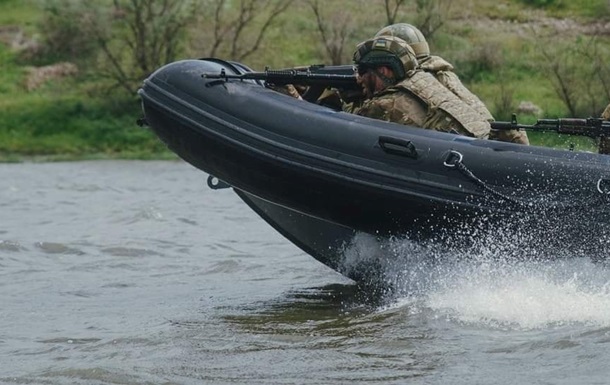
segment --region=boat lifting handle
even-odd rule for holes
[[[413,159],[417,159],[418,155],[417,150],[415,146],[411,141],[403,139],[385,136],[380,136],[378,141],[379,145],[386,153],[398,155],[408,157]]]

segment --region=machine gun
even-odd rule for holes
[[[347,65],[336,66],[312,65],[313,66],[274,70],[266,69],[261,72],[246,72],[242,74],[227,74],[224,69],[217,73],[205,73],[201,75],[205,79],[218,79],[218,81],[225,82],[231,79],[242,80],[249,80],[262,81],[264,85],[271,88],[279,86],[292,85],[299,85],[307,87],[307,91],[303,95],[303,99],[310,101],[316,101],[325,89],[330,88],[334,88],[342,91],[361,94],[362,90],[356,81],[356,77],[353,66]],[[215,82],[210,85],[216,84]]]
[[[522,129],[534,131],[553,131],[560,134],[587,136],[593,138],[610,137],[610,121],[603,120],[602,118],[571,118],[549,119],[539,119],[534,125],[526,125],[517,123],[516,115],[514,113],[510,122],[491,122],[492,129],[507,130],[518,130]]]

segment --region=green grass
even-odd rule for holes
[[[162,153],[165,148],[152,133],[135,125],[140,112],[137,105],[123,112],[113,112],[111,106],[99,101],[83,101],[73,98],[65,97],[52,102],[44,99],[34,100],[20,104],[19,108],[9,108],[0,118],[0,152],[27,155],[51,155],[66,154],[76,157],[92,153],[118,157],[128,154]]]
[[[4,26],[17,25],[23,28],[28,32],[35,32],[36,24],[42,16],[39,6],[40,1],[32,0],[0,0],[0,26]]]
[[[550,16],[557,17],[572,17],[576,16],[588,18],[593,18],[608,17],[610,11],[608,8],[608,4],[607,0],[556,0],[552,1],[546,0],[547,1],[542,1],[550,4],[544,8]],[[520,0],[525,3],[529,2],[525,0]]]
[[[0,159],[10,160],[20,156],[37,156],[66,158],[80,158],[94,155],[100,157],[151,157],[151,153],[161,157],[167,157],[169,153],[161,143],[151,132],[136,125],[136,119],[141,115],[139,103],[135,98],[128,99],[121,95],[106,95],[90,96],[82,91],[87,88],[87,78],[53,79],[30,93],[24,87],[27,71],[14,63],[14,55],[0,45],[0,58],[3,70],[0,74],[0,94],[9,96],[0,99]]]
[[[51,80],[30,93],[24,87],[28,72],[22,59],[0,42],[0,161],[13,161],[23,158],[51,160],[94,158],[176,158],[151,132],[136,126],[135,121],[141,114],[138,100],[117,91],[105,95],[101,90],[104,84],[95,73],[82,69],[78,77]],[[503,87],[512,93],[514,108],[522,101],[529,101],[539,106],[544,112],[542,117],[561,117],[567,114],[565,106],[556,95],[539,55],[538,48],[527,30],[519,35],[500,27],[481,31],[476,22],[487,18],[506,27],[502,21],[528,21],[535,15],[545,14],[556,17],[572,17],[581,20],[595,19],[610,20],[610,7],[607,0],[555,0],[543,7],[531,5],[535,1],[521,0],[453,0],[451,7],[457,17],[446,24],[431,42],[432,51],[453,63],[465,84],[480,96],[494,114]],[[294,11],[283,16],[279,26],[271,31],[261,51],[247,58],[244,63],[256,69],[323,63],[326,56],[317,36],[315,22],[302,2]],[[43,0],[0,0],[0,25],[19,25],[28,36],[34,36],[42,15]],[[572,143],[577,150],[595,151],[595,142],[589,138],[559,137],[551,133],[530,133],[531,144],[568,148]],[[349,58],[355,44],[375,32],[381,24],[355,8],[353,22],[359,26],[345,46],[345,56]],[[458,17],[464,8],[477,14],[472,23]],[[519,116],[520,123],[531,124],[536,120],[531,116]],[[358,6],[351,3],[340,3],[348,10]],[[190,52],[187,56],[200,57],[199,52]],[[336,8],[339,3],[328,3]]]
[[[477,9],[477,14],[486,16],[495,19],[509,20],[519,22],[523,22],[531,19],[533,12],[540,12],[544,11],[548,16],[560,18],[564,18],[568,17],[575,18],[593,18],[608,17],[610,12],[607,0],[520,0],[498,1],[474,0],[470,3]]]

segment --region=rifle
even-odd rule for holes
[[[610,122],[600,118],[570,118],[548,119],[539,119],[534,125],[526,125],[517,123],[516,115],[514,113],[510,122],[491,122],[491,129],[510,130],[520,130],[522,129],[534,131],[553,131],[560,134],[587,136],[593,138],[606,137],[610,137]]]
[[[348,65],[336,66],[313,65],[308,67],[303,67],[275,70],[266,69],[261,72],[248,72],[241,74],[227,74],[224,69],[217,73],[204,73],[200,76],[207,79],[217,79],[221,82],[226,82],[231,79],[242,80],[249,80],[262,81],[264,85],[268,87],[277,86],[283,86],[289,84],[307,86],[308,90],[302,97],[309,101],[315,101],[326,88],[335,88],[344,91],[356,91],[361,93],[362,89],[357,83],[353,66]],[[216,82],[208,83],[213,86]]]

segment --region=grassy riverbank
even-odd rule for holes
[[[451,6],[454,11],[431,43],[434,50],[456,65],[456,70],[472,90],[478,94],[499,119],[507,119],[508,112],[516,110],[520,102],[529,102],[540,108],[542,117],[568,117],[568,111],[554,89],[551,77],[539,51],[545,40],[532,31],[549,30],[554,23],[565,27],[565,35],[554,37],[558,46],[596,34],[596,44],[600,44],[600,54],[605,54],[610,44],[606,22],[610,7],[605,0],[579,1],[535,1],[455,0]],[[51,160],[103,158],[175,158],[151,132],[135,125],[141,114],[138,98],[108,84],[94,71],[80,63],[76,74],[51,78],[30,89],[26,86],[33,63],[29,62],[7,41],[0,42],[0,161],[18,161],[22,159]],[[293,9],[285,14],[279,27],[269,33],[268,42],[261,47],[260,54],[246,63],[257,69],[265,62],[276,66],[324,62],[323,49],[304,49],[302,45],[316,46],[315,27],[302,2]],[[0,26],[17,27],[23,36],[36,37],[43,14],[41,3],[35,0],[0,0]],[[532,144],[566,147],[573,142],[577,149],[594,150],[594,142],[586,138],[558,138],[551,134],[530,134]],[[345,44],[348,57],[355,42],[374,33],[380,23],[368,23]],[[598,112],[608,103],[607,96],[599,94],[588,97],[592,100],[580,110]],[[522,114],[519,121],[531,124],[537,116]],[[584,83],[580,87],[583,92],[591,90],[591,85]],[[535,3],[551,3],[550,7],[534,7]],[[279,51],[273,41],[283,42]],[[593,28],[600,28],[600,32],[591,32]],[[581,60],[582,67],[589,63]],[[569,60],[580,60],[577,56]]]
[[[123,97],[113,98],[112,94],[104,96],[87,93],[88,80],[76,78],[50,81],[35,92],[24,92],[22,88],[24,71],[21,67],[8,65],[0,75],[1,93],[12,97],[0,99],[0,160],[7,161],[16,160],[24,157],[49,160],[56,159],[100,158],[148,158],[166,157],[170,154],[152,133],[136,125],[136,120],[141,115],[139,103],[136,97],[130,98]],[[0,54],[6,57],[7,53],[5,49],[0,47]]]
[[[0,161],[41,160],[39,161],[110,158],[143,159],[176,158],[149,130],[137,126],[136,121],[141,115],[139,100],[136,95],[127,95],[118,91],[111,91],[86,69],[80,69],[75,76],[57,77],[43,82],[35,90],[28,90],[26,86],[32,66],[19,57],[18,51],[0,42],[0,135]],[[27,34],[35,35],[37,23],[42,14],[42,10],[35,1],[0,0],[0,26],[18,26]]]

